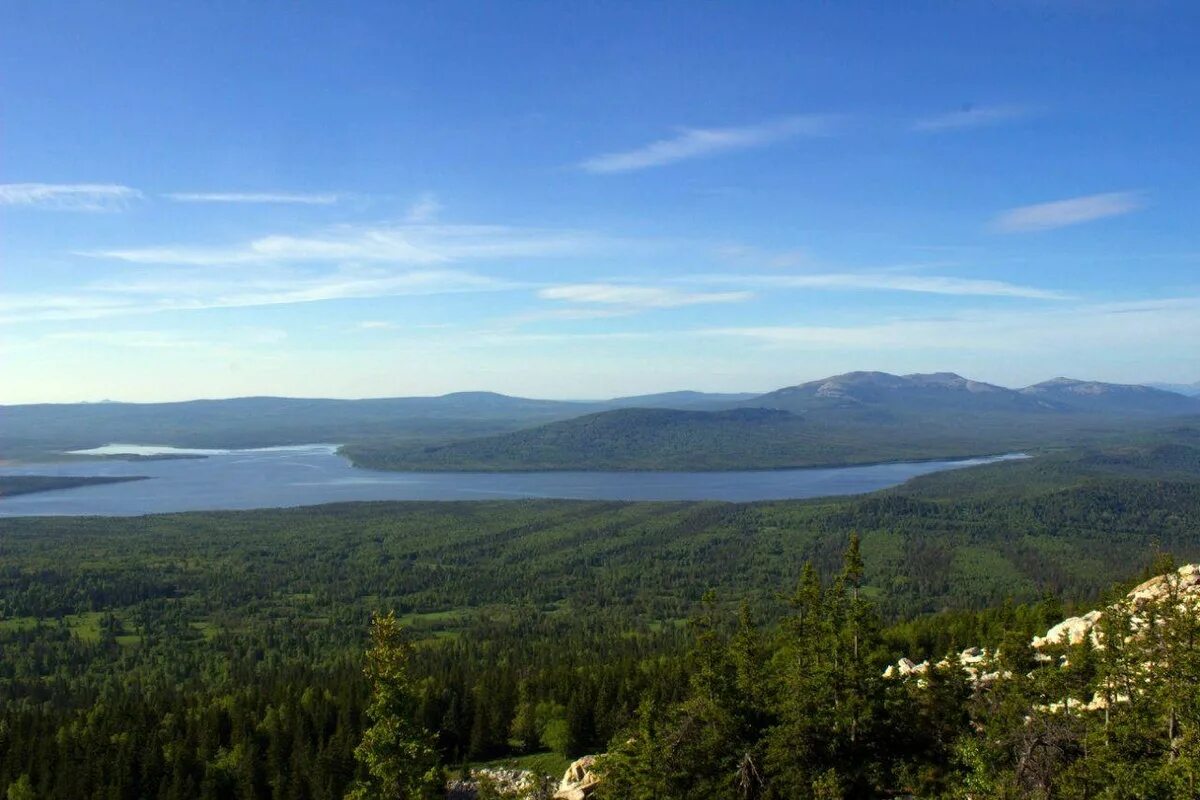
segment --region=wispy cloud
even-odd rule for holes
[[[543,299],[576,303],[621,306],[633,309],[670,308],[703,304],[741,302],[749,299],[754,295],[748,291],[708,292],[688,292],[669,287],[662,287],[604,283],[562,285],[544,288],[538,291],[538,296]]]
[[[462,260],[514,257],[533,257],[569,254],[586,248],[589,237],[577,232],[519,229],[497,226],[459,225],[397,225],[378,227],[346,226],[305,236],[270,235],[232,246],[204,246],[174,245],[86,251],[78,254],[139,264],[168,264],[202,266],[277,263],[322,262],[381,262],[415,265],[431,265]]]
[[[584,160],[580,165],[584,170],[594,173],[621,173],[665,165],[685,160],[710,156],[721,153],[761,147],[798,136],[822,136],[833,132],[837,118],[829,115],[801,115],[745,127],[707,128],[683,128],[675,137],[659,140],[632,150],[602,154]]]
[[[339,196],[334,193],[247,192],[178,192],[162,195],[175,202],[194,203],[264,204],[332,205],[338,202]]]
[[[1140,209],[1144,204],[1142,196],[1139,192],[1124,191],[1091,195],[1015,208],[1001,213],[990,223],[993,230],[1010,233],[1049,230],[1126,214]]]
[[[116,184],[69,184],[18,183],[14,184],[0,184],[0,205],[21,206],[57,211],[102,212],[120,211],[142,197],[142,193],[130,187]]]
[[[886,271],[882,272],[847,272],[793,275],[700,275],[685,279],[690,282],[790,289],[891,291],[941,295],[1007,297],[1047,300],[1065,300],[1070,296],[1057,291],[986,279],[971,279],[947,276],[913,275]]]
[[[265,236],[240,245],[225,247],[171,245],[79,252],[85,256],[117,260],[139,264],[166,264],[200,266],[217,266],[242,264],[353,260],[358,261],[385,261],[409,264],[433,264],[447,260],[442,255],[415,245],[406,238],[383,231],[366,231],[349,236],[317,238],[282,235]]]
[[[975,128],[997,124],[1027,116],[1032,112],[1028,107],[1013,105],[1002,105],[980,106],[969,105],[957,110],[918,119],[911,126],[912,130],[920,132],[939,132]]]
[[[836,348],[873,352],[882,350],[978,353],[984,351],[1042,353],[1056,348],[1062,350],[1080,349],[1095,353],[1095,348],[1110,347],[1136,351],[1156,343],[1172,344],[1200,337],[1200,298],[1187,297],[1162,300],[1073,306],[1034,311],[965,311],[947,316],[887,320],[863,325],[796,325],[720,327],[694,331],[697,335],[746,340],[784,349],[813,350]]]
[[[406,217],[406,221],[413,224],[425,224],[433,221],[444,208],[433,193],[424,193],[409,207]]]
[[[8,293],[0,298],[0,324],[34,321],[91,319],[175,311],[284,305],[336,300],[511,290],[519,285],[480,274],[458,270],[393,270],[376,268],[342,267],[330,271],[304,272],[288,269],[249,279],[244,276],[206,270],[189,270],[181,274],[138,276],[119,280],[97,281],[74,290],[55,293]]]

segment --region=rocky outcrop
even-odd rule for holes
[[[574,761],[567,769],[556,789],[553,778],[525,770],[498,768],[483,768],[473,769],[467,774],[447,782],[445,800],[476,800],[485,786],[503,797],[519,800],[586,800],[594,794],[601,781],[600,777],[592,770],[598,756],[590,755]]]
[[[1033,648],[1040,650],[1050,645],[1059,644],[1080,645],[1086,638],[1090,637],[1094,645],[1099,643],[1096,623],[1102,618],[1103,614],[1100,610],[1094,610],[1080,617],[1071,617],[1050,628],[1044,636],[1035,636],[1031,643]]]
[[[596,760],[596,756],[592,755],[580,758],[571,764],[566,771],[557,791],[553,796],[554,800],[585,800],[594,794],[601,780],[592,770]]]
[[[1131,590],[1127,596],[1136,604],[1143,604],[1149,602],[1160,601],[1168,597],[1171,591],[1177,591],[1182,597],[1194,600],[1200,600],[1200,564],[1191,564],[1179,568],[1176,572],[1176,580],[1173,588],[1168,575],[1161,575],[1150,579]]]
[[[503,797],[524,800],[535,800],[550,796],[546,784],[553,787],[553,779],[527,770],[500,768],[479,768],[470,770],[468,776],[452,779],[446,784],[446,800],[475,800],[479,796],[481,787],[486,785],[497,792]]]
[[[1163,610],[1182,610],[1192,614],[1200,613],[1200,564],[1190,564],[1170,573],[1153,577],[1132,589],[1124,598],[1103,610],[1097,609],[1080,616],[1071,617],[1053,626],[1043,635],[1033,637],[1030,644],[1035,651],[1034,659],[1044,665],[1055,663],[1064,668],[1069,662],[1061,647],[1077,646],[1087,642],[1096,650],[1104,650],[1106,645],[1103,621],[1107,614],[1118,614],[1127,624],[1122,628],[1125,642],[1141,639]],[[935,664],[926,661],[917,663],[905,657],[885,670],[883,677],[896,680],[913,679],[923,686],[930,668],[944,669],[959,667],[977,690],[998,679],[1010,677],[1011,673],[999,669],[999,655],[980,648],[969,648],[954,656],[945,658]],[[1038,707],[1050,712],[1103,710],[1113,703],[1129,702],[1130,697],[1107,685],[1089,699],[1070,698]],[[1141,681],[1149,681],[1157,663],[1152,659],[1141,665]]]
[[[971,647],[962,651],[951,659],[950,657],[944,658],[931,667],[938,669],[947,669],[957,665],[973,683],[986,683],[1008,674],[988,669],[992,665],[993,657],[985,648]],[[916,677],[919,682],[923,681],[932,665],[927,661],[916,663],[906,658],[901,658],[896,665],[889,666],[884,673],[884,678],[903,678]]]
[[[1174,572],[1153,577],[1131,590],[1123,600],[1107,610],[1128,613],[1132,629],[1137,632],[1147,624],[1144,612],[1147,606],[1158,605],[1173,599],[1192,612],[1200,608],[1200,564],[1184,565]],[[1035,650],[1042,650],[1052,645],[1079,645],[1087,638],[1095,648],[1103,649],[1105,645],[1103,632],[1100,624],[1106,612],[1099,610],[1094,610],[1082,616],[1069,618],[1049,629],[1044,636],[1034,637],[1031,644]]]

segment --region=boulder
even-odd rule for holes
[[[1172,605],[1180,612],[1200,614],[1200,564],[1188,564],[1175,571],[1149,579],[1131,590],[1124,599],[1109,607],[1113,614],[1128,614],[1130,634],[1125,637],[1126,642],[1144,637],[1152,626],[1160,620],[1164,606]],[[1050,645],[1078,645],[1088,640],[1097,650],[1105,647],[1104,633],[1100,624],[1106,611],[1097,609],[1062,621],[1049,629],[1044,636],[1035,636],[1032,641],[1034,661],[1042,665],[1056,664],[1065,668],[1071,663],[1065,654],[1041,652]],[[982,689],[993,682],[1013,677],[1010,671],[999,669],[997,654],[978,647],[970,647],[957,654],[950,654],[932,666],[938,669],[961,668],[975,689]],[[1108,693],[1096,693],[1085,699],[1070,697],[1037,708],[1050,713],[1100,711],[1112,703],[1128,703],[1131,696],[1110,685]],[[896,664],[888,667],[883,676],[889,678],[912,678],[919,687],[926,684],[925,674],[931,667],[930,662],[915,663],[902,657]],[[1152,661],[1145,661],[1139,665],[1146,684],[1154,680],[1153,672],[1165,665]]]
[[[546,778],[529,771],[511,768],[478,768],[470,770],[466,777],[450,779],[446,785],[445,800],[474,800],[478,797],[482,783],[486,783],[506,797],[527,797],[533,794]]]
[[[1200,564],[1190,564],[1179,568],[1173,576],[1169,574],[1156,576],[1142,583],[1129,592],[1128,597],[1137,606],[1163,599],[1173,588],[1185,599],[1195,599],[1200,592]]]
[[[1090,634],[1094,644],[1098,643],[1093,629],[1102,616],[1102,612],[1094,610],[1080,617],[1071,617],[1059,623],[1048,630],[1045,636],[1034,638],[1031,643],[1036,650],[1048,645],[1066,643],[1072,645],[1081,644]]]
[[[1136,603],[1139,604],[1159,599],[1167,590],[1166,575],[1160,575],[1149,579],[1136,587],[1128,593],[1128,597]]]
[[[600,782],[599,777],[591,770],[597,757],[589,754],[577,760],[568,767],[556,792],[553,796],[554,800],[585,800],[593,794]]]

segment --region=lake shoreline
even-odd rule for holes
[[[33,516],[141,516],[160,513],[300,507],[347,502],[396,501],[431,502],[550,499],[625,502],[657,501],[666,502],[693,501],[740,502],[797,500],[863,494],[895,487],[921,475],[1028,457],[1015,453],[988,458],[891,462],[867,466],[806,467],[788,470],[660,471],[416,472],[370,470],[355,467],[328,445],[229,452],[197,459],[144,458],[127,461],[108,457],[50,465],[0,468],[0,477],[38,474],[62,477],[145,477],[153,480],[88,486],[58,492],[16,496],[0,500],[0,517]]]
[[[853,461],[806,463],[772,466],[692,466],[684,468],[660,468],[639,466],[592,468],[584,466],[556,467],[551,466],[501,467],[472,466],[459,468],[445,467],[398,468],[362,465],[339,448],[337,454],[348,461],[354,468],[370,471],[407,474],[497,474],[586,473],[607,474],[652,473],[719,473],[730,472],[749,473],[756,472],[765,473],[785,471],[835,469],[880,466],[895,464],[915,464],[986,460],[992,462],[1033,458],[1037,454],[1028,452],[978,453],[966,455],[953,455]]]

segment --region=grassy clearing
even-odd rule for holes
[[[73,636],[85,642],[98,642],[102,639],[103,631],[102,622],[107,612],[94,611],[64,615],[61,619],[48,617],[42,618],[28,616],[0,619],[0,631],[15,632],[32,630],[40,627],[57,627],[64,624]],[[123,646],[135,645],[141,643],[141,636],[123,631],[114,637],[117,643]]]
[[[543,752],[495,760],[471,766],[479,768],[496,768],[519,769],[560,778],[572,762],[570,758],[554,752]]]
[[[202,620],[200,621],[193,621],[189,623],[189,627],[199,632],[205,641],[211,641],[217,636],[220,630],[219,626],[208,620]]]

